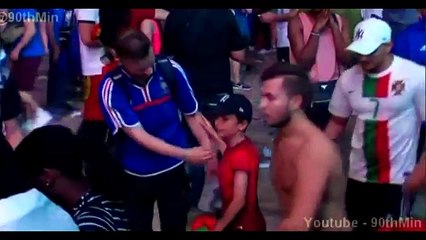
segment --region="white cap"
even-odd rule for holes
[[[363,55],[368,55],[372,53],[383,44],[391,42],[391,37],[392,31],[389,25],[385,21],[378,19],[374,18],[370,18],[361,22],[357,24],[355,28],[355,32],[353,41],[347,48],[347,50]]]

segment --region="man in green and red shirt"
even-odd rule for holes
[[[352,149],[350,157],[349,177],[346,196],[346,206],[349,219],[367,223],[366,227],[377,227],[371,220],[390,216],[394,219],[399,217],[402,198],[402,186],[407,176],[411,174],[416,162],[416,153],[419,137],[420,123],[425,121],[425,67],[408,60],[401,58],[390,53],[392,47],[391,38],[391,29],[387,23],[378,19],[371,18],[358,24],[355,30],[354,42],[346,49],[355,53],[360,63],[345,72],[337,82],[330,105],[329,110],[333,116],[325,131],[331,139],[336,139],[344,130],[350,115],[355,115],[357,119],[352,140]]]

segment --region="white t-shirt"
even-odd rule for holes
[[[71,216],[60,207],[51,201],[42,193],[35,189],[32,189],[24,193],[17,194],[5,199],[0,199],[0,231],[79,231],[78,227],[73,220]]]
[[[276,26],[277,32],[277,46],[278,48],[289,47],[290,45],[288,37],[288,22],[286,21],[280,21],[282,22],[277,22]],[[279,14],[285,14],[290,12],[290,9],[278,9],[277,12]]]
[[[383,9],[361,9],[361,16],[363,19],[364,20],[371,18],[374,16],[381,18],[383,17],[382,15]]]
[[[80,41],[80,51],[82,70],[82,74],[85,76],[91,76],[98,75],[102,74],[103,62],[102,64],[101,58],[104,54],[104,50],[102,47],[96,48],[90,48],[83,44],[80,37],[79,43]],[[98,25],[99,21],[99,9],[76,9],[75,12],[77,21],[84,21],[93,22]]]
[[[381,73],[373,75],[365,75],[359,65],[355,66],[343,73],[337,83],[330,103],[329,110],[335,116],[346,118],[350,117],[352,113],[357,117],[356,123],[351,143],[351,147],[349,177],[362,182],[381,183],[402,184],[407,174],[411,173],[415,165],[420,125],[425,119],[425,67],[416,64],[408,60],[395,56],[392,65],[386,70]]]

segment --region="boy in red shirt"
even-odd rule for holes
[[[217,133],[205,122],[207,132],[218,144],[223,156],[218,165],[218,176],[220,191],[223,203],[222,216],[217,222],[215,229],[217,231],[266,231],[266,225],[264,217],[259,207],[257,193],[257,188],[259,169],[259,155],[256,145],[244,134],[252,119],[252,106],[249,100],[242,95],[236,94],[231,95],[225,95],[218,104],[218,115],[214,122]]]

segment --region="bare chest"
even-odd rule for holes
[[[276,190],[279,195],[286,198],[292,195],[294,186],[297,179],[297,172],[296,159],[302,148],[302,145],[296,141],[285,141],[281,140],[274,143],[274,149],[272,157],[272,181]]]

